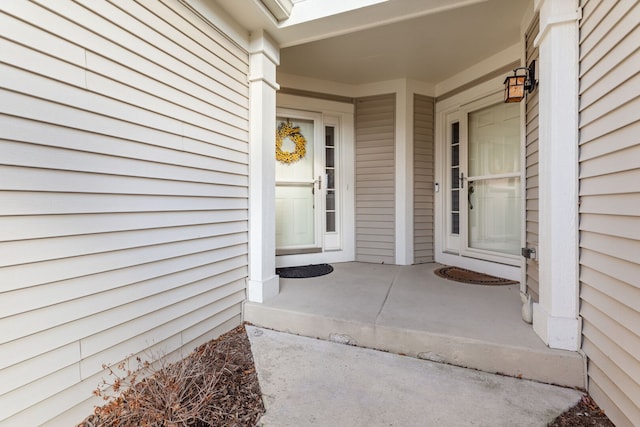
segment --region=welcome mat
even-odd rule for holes
[[[484,285],[507,285],[516,284],[520,282],[497,277],[473,271],[458,267],[444,267],[436,270],[433,272],[438,276],[450,280],[467,284]]]
[[[292,267],[278,268],[276,270],[276,274],[283,278],[307,278],[320,276],[328,274],[333,271],[333,266],[326,264],[319,264],[317,265],[312,265]]]

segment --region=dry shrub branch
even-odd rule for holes
[[[144,426],[155,427],[254,426],[264,412],[259,386],[250,350],[250,346],[244,327],[240,326],[232,331],[199,347],[186,358],[176,363],[171,364],[163,363],[157,369],[137,358],[138,368],[134,371],[127,368],[125,362],[113,367],[105,366],[110,378],[102,383],[94,393],[108,402],[104,406],[96,407],[95,412],[81,423],[79,427],[115,427]]]

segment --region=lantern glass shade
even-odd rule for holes
[[[504,101],[505,103],[520,102],[524,98],[525,94],[525,88],[526,76],[519,76],[516,75],[512,76],[508,76],[505,80],[505,94]]]

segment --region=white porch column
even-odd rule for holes
[[[580,347],[581,325],[579,320],[578,231],[578,23],[580,12],[577,0],[539,0],[536,5],[540,12],[540,33],[534,42],[539,46],[540,60],[537,66],[539,83],[539,248],[540,302],[534,305],[533,328],[549,347],[577,351]]]
[[[412,265],[414,260],[414,234],[413,174],[414,169],[413,160],[413,93],[410,89],[407,81],[403,80],[400,88],[396,93],[396,111],[395,180],[395,210],[396,214],[395,223],[395,246],[396,250],[395,261],[396,265]]]
[[[275,273],[275,172],[276,92],[279,87],[276,81],[276,67],[279,63],[279,50],[276,45],[263,30],[252,34],[250,42],[250,69],[249,73],[250,123],[249,220],[249,274],[247,284],[247,297],[249,301],[262,302],[279,293],[279,277]]]

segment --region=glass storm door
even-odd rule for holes
[[[509,255],[519,255],[521,244],[521,211],[520,182],[521,170],[519,105],[502,103],[468,113],[467,170],[466,187],[463,191],[466,195],[467,228],[466,237],[466,250],[493,252]]]
[[[322,149],[315,146],[321,142],[322,131],[319,117],[311,113],[294,112],[297,116],[279,115],[276,120],[276,128],[281,130],[281,148],[276,154],[276,249],[293,253],[297,251],[320,251],[322,246],[320,230],[322,207],[322,175],[319,175]],[[288,113],[281,110],[279,113]]]
[[[447,197],[447,250],[498,262],[518,259],[521,245],[521,169],[519,105],[502,103],[453,115],[447,125],[448,192]]]

